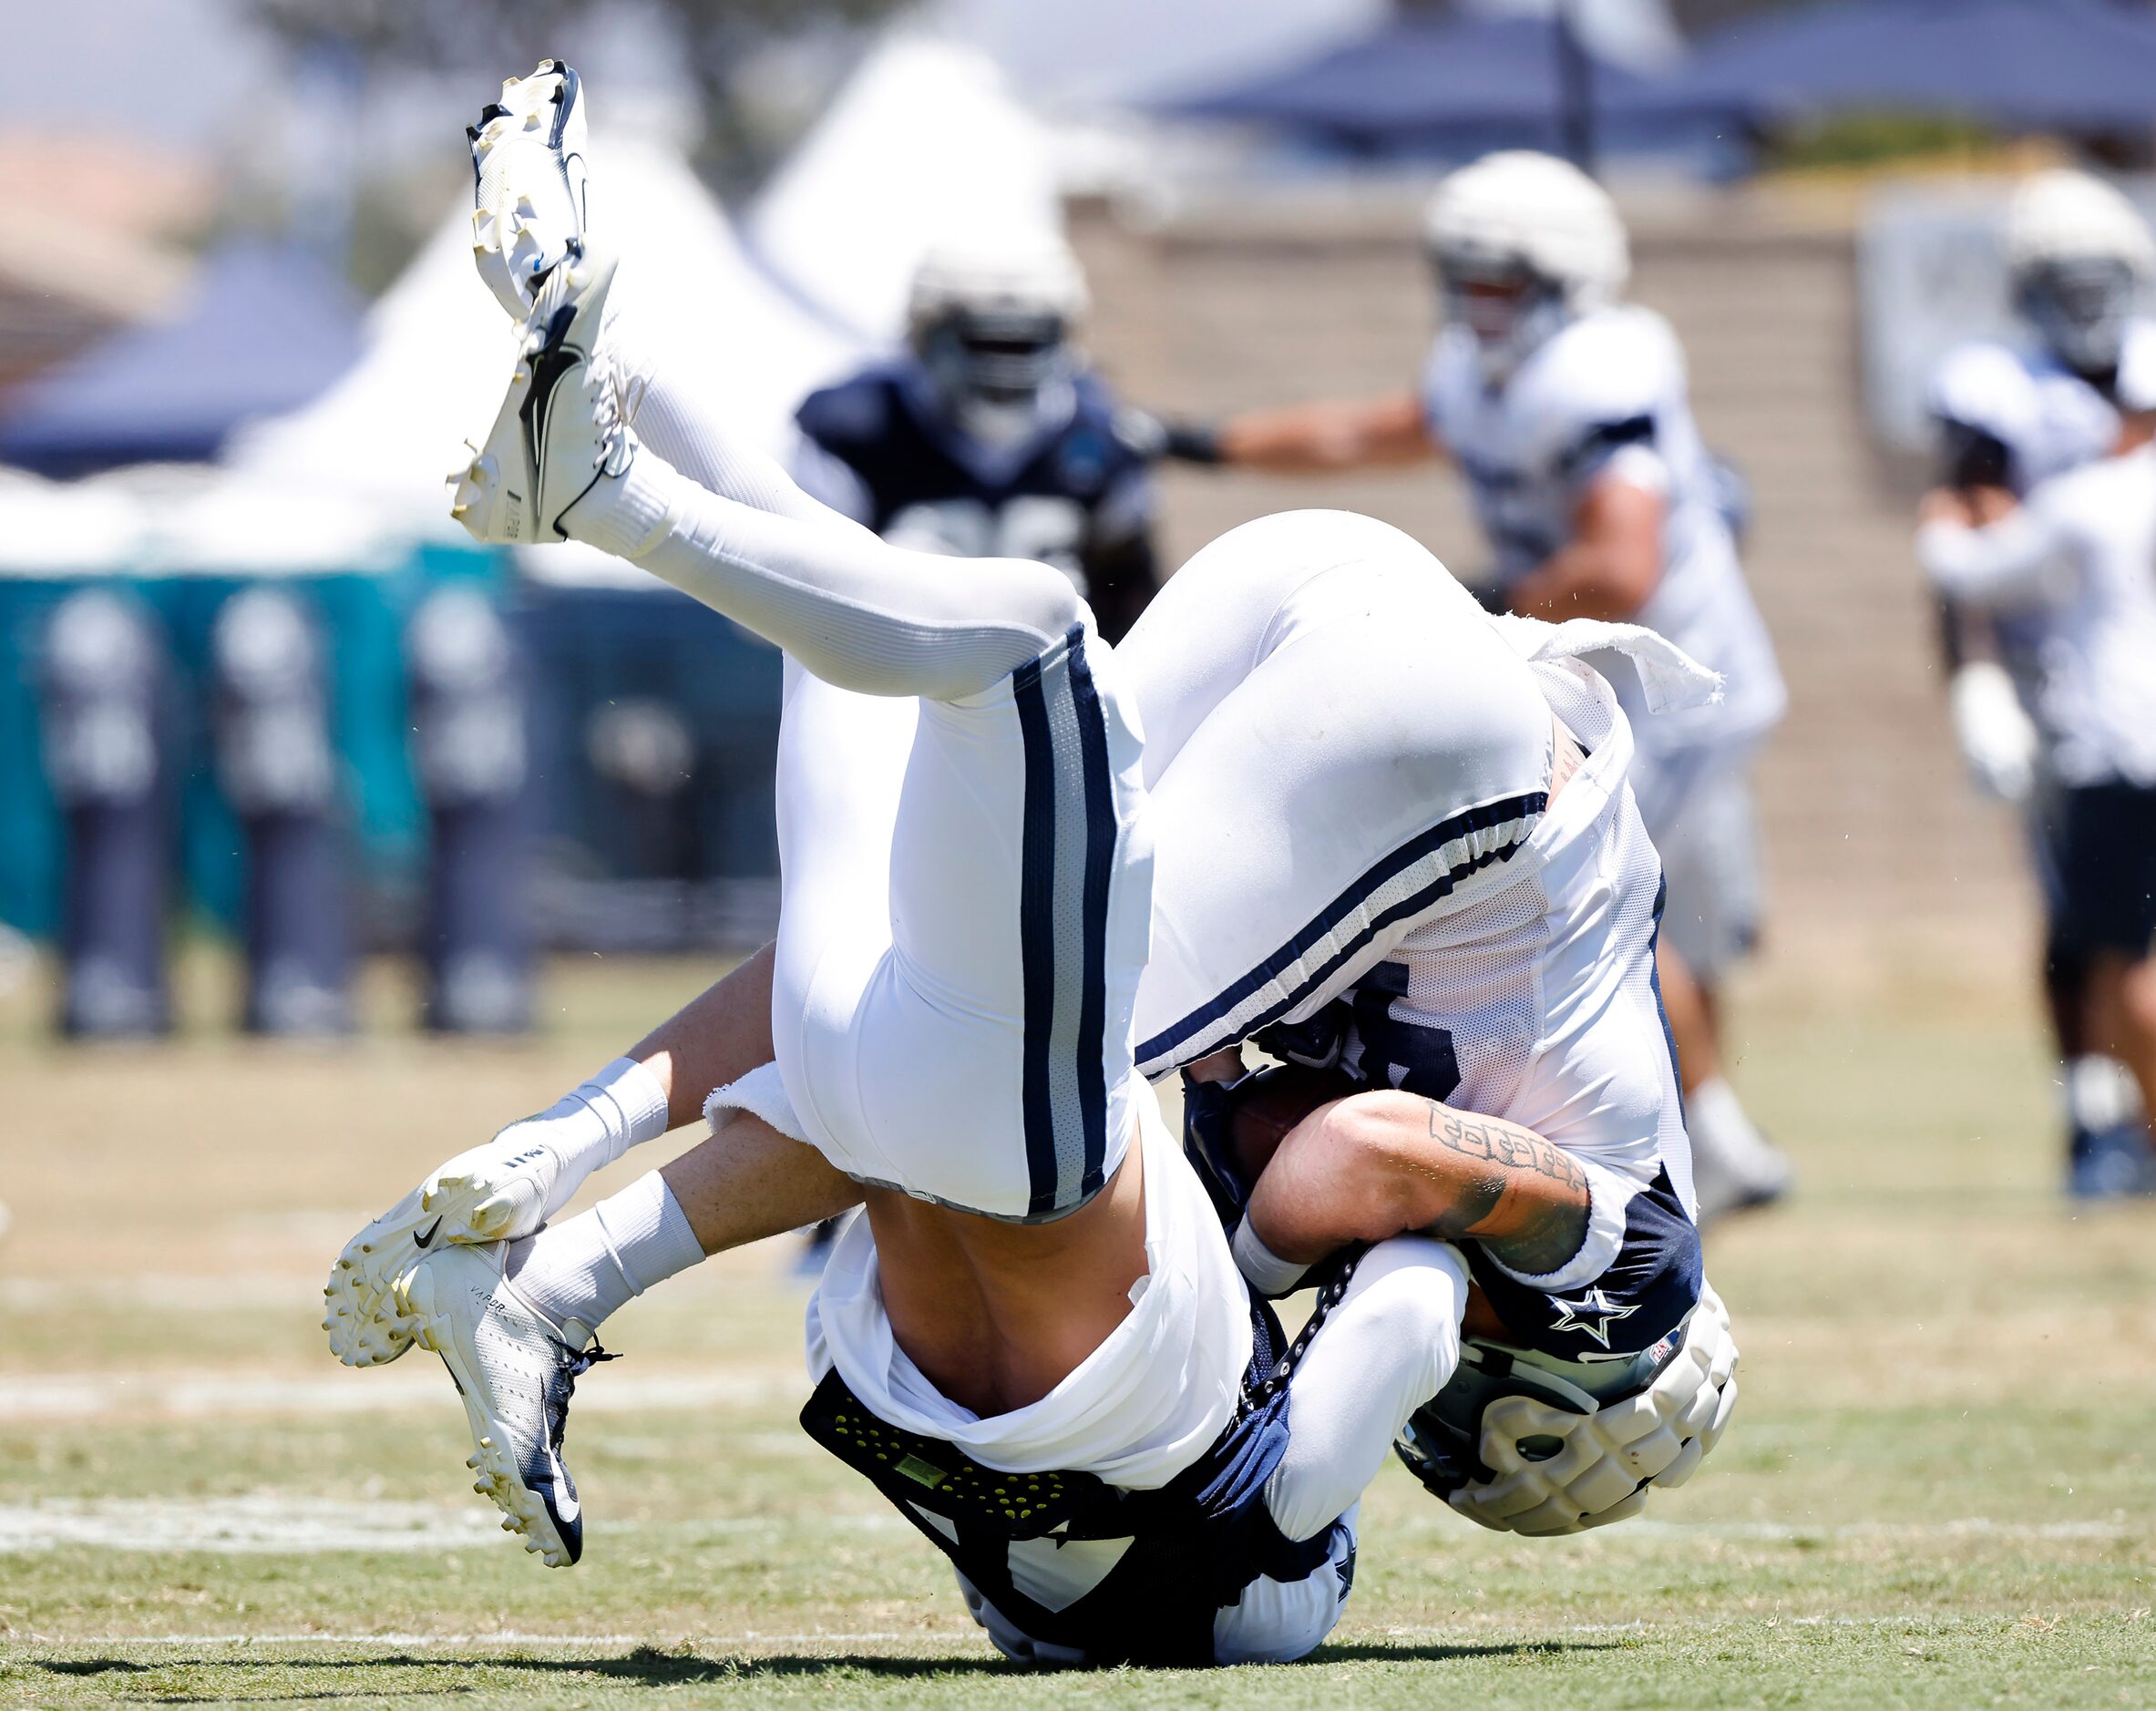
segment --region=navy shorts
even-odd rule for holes
[[[1627,1203],[1625,1234],[1617,1255],[1600,1275],[1579,1288],[1550,1294],[1524,1284],[1497,1265],[1472,1239],[1461,1244],[1474,1280],[1495,1309],[1514,1345],[1572,1361],[1628,1357],[1649,1349],[1678,1328],[1699,1299],[1704,1281],[1699,1238],[1665,1170]]]
[[[2052,937],[2055,949],[2071,958],[2110,950],[2139,960],[2156,944],[2156,789],[2120,782],[2062,790],[2048,811],[2047,839],[2056,852],[2058,892]]]

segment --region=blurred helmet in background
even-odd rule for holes
[[[942,405],[966,431],[991,444],[1027,435],[1037,423],[1043,395],[1074,368],[1070,338],[1086,306],[1086,290],[1077,259],[1060,235],[1042,231],[971,237],[937,243],[926,253],[913,278],[909,304],[909,337]]]
[[[2127,329],[2156,270],[2156,240],[2134,206],[2112,186],[2079,170],[2061,169],[2037,174],[2019,186],[2010,205],[2007,223],[2007,262],[2014,303],[2058,360],[2083,375],[2108,375],[2119,365]]]
[[[1423,241],[1438,277],[1447,320],[1468,327],[1479,343],[1486,378],[1498,384],[1569,320],[1617,300],[1629,275],[1629,251],[1624,226],[1609,196],[1590,177],[1565,160],[1527,150],[1494,153],[1447,177],[1426,207]]]

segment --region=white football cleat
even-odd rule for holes
[[[505,81],[499,102],[488,106],[467,132],[474,169],[473,257],[480,277],[512,318],[521,321],[530,312],[540,282],[560,261],[582,253],[588,210],[586,119],[580,77],[560,60],[548,59],[530,77]]]
[[[484,446],[458,476],[450,515],[482,544],[539,545],[570,538],[561,521],[570,508],[601,482],[621,479],[637,451],[625,384],[598,346],[606,301],[615,273],[613,258],[573,257],[547,275],[528,323],[524,345],[503,403]]]
[[[575,1322],[558,1326],[530,1304],[504,1275],[504,1245],[449,1246],[424,1255],[401,1282],[397,1292],[416,1322],[420,1343],[440,1355],[463,1400],[475,1447],[466,1464],[478,1475],[473,1487],[504,1511],[503,1529],[524,1536],[526,1551],[540,1555],[549,1567],[570,1566],[580,1559],[584,1541],[580,1503],[561,1453],[575,1379],[594,1363],[613,1358],[597,1347],[590,1328]]]
[[[541,1123],[527,1119],[443,1164],[387,1213],[372,1222],[345,1245],[327,1279],[323,1326],[333,1352],[344,1365],[361,1368],[384,1364],[404,1355],[415,1341],[416,1322],[395,1298],[399,1280],[433,1247],[453,1244],[492,1243],[529,1235],[573,1190],[574,1184],[557,1194],[563,1164],[560,1153],[539,1137]]]

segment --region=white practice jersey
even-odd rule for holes
[[[1726,678],[1722,702],[1639,725],[1642,753],[1706,743],[1739,748],[1754,743],[1779,721],[1787,701],[1771,641],[1744,580],[1726,519],[1718,504],[1714,470],[1690,412],[1683,353],[1668,323],[1650,310],[1629,305],[1605,309],[1576,320],[1533,353],[1501,387],[1485,384],[1474,339],[1465,327],[1447,327],[1435,341],[1422,390],[1430,431],[1464,473],[1503,586],[1535,569],[1572,539],[1578,506],[1591,482],[1610,475],[1661,494],[1667,502],[1662,580],[1636,619]],[[1641,709],[1627,684],[1618,685],[1627,711],[1637,721]]]
[[[1927,395],[1930,414],[1940,423],[1996,440],[2006,455],[2007,485],[2024,497],[2042,482],[2105,456],[2116,442],[2120,427],[2119,413],[2104,394],[2042,353],[1994,341],[1972,341],[1950,350],[1934,374]],[[2143,321],[2129,331],[2130,342],[2156,340],[2156,323]]]
[[[1576,1264],[1591,1279],[1617,1251],[1627,1200],[1663,1171],[1689,1204],[1689,1150],[1652,963],[1660,871],[1626,779],[1635,753],[1630,725],[1607,681],[1570,655],[1615,643],[1662,645],[1625,627],[1491,619],[1427,551],[1393,528],[1333,512],[1266,517],[1223,537],[1177,572],[1118,651],[1145,726],[1156,857],[1153,957],[1139,990],[1137,1060],[1155,1077],[1278,1022],[1302,1022],[1347,997],[1356,1016],[1352,1050],[1368,1079],[1524,1123],[1583,1161],[1596,1180],[1593,1235]],[[1551,801],[1554,746],[1561,728],[1587,751],[1587,760]],[[1687,679],[1683,661],[1658,681]]]
[[[2039,483],[2018,509],[1995,524],[1976,530],[1945,523],[1929,524],[1919,536],[1919,556],[1940,592],[2025,623],[2032,637],[2022,687],[2052,774],[2071,786],[2118,781],[2156,786],[2156,446],[2101,459]]]

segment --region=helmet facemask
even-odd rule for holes
[[[2058,360],[2082,376],[2110,375],[2119,364],[2127,328],[2138,305],[2139,282],[2133,267],[2122,258],[2107,255],[2052,259],[2022,269],[2016,282],[2016,305]]]
[[[1468,328],[1476,342],[1485,384],[1503,384],[1534,352],[1563,328],[1573,316],[1564,284],[1539,273],[1516,256],[1502,257],[1459,250],[1439,250],[1432,256],[1446,322]]]
[[[970,435],[990,445],[1007,445],[1027,436],[1042,420],[1044,395],[1071,374],[1073,365],[1065,318],[1032,310],[1001,310],[953,306],[916,329],[915,346],[940,405]]]

